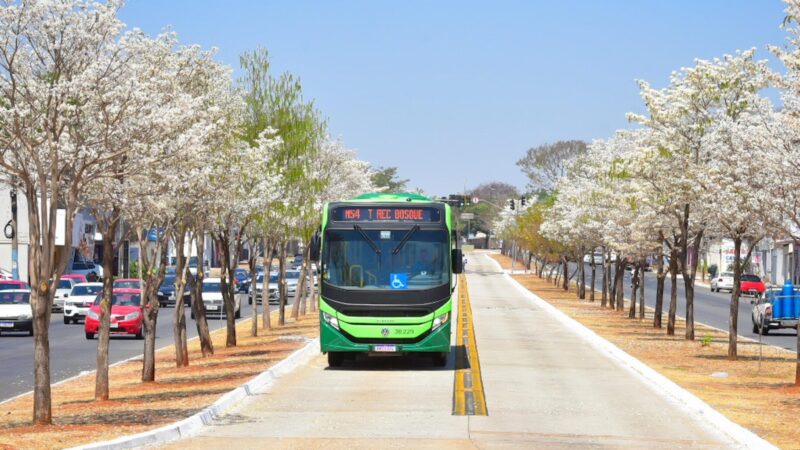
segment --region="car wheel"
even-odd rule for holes
[[[759,328],[756,322],[754,320],[753,322],[752,331],[754,334],[758,334],[759,330]]]
[[[191,319],[195,320],[193,319],[195,319],[195,315],[193,311],[192,311],[190,315]]]
[[[65,325],[69,325],[71,321],[71,319],[69,317],[65,316],[63,318],[63,322]]]
[[[251,305],[252,305],[252,298],[250,298],[252,297],[248,298],[248,304]]]
[[[86,332],[85,331],[85,336],[87,340],[93,340],[94,338],[94,333]]]
[[[138,340],[142,340],[143,338],[143,333],[141,329],[140,329],[138,333],[135,336],[136,339]]]
[[[764,335],[768,335],[770,330],[769,326],[765,324],[761,329],[761,334]]]
[[[28,331],[28,336],[33,336],[34,334],[34,330],[32,326]]]
[[[239,309],[237,309],[235,313],[235,319],[240,319],[241,317],[241,310]]]
[[[435,367],[444,367],[446,366],[449,354],[448,352],[437,352],[439,353],[435,353],[432,355],[433,361],[433,363]]]
[[[344,354],[341,352],[328,352],[327,356],[328,362],[329,367],[340,367],[344,360]]]

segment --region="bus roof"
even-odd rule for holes
[[[420,194],[410,193],[366,193],[347,201],[383,202],[433,202],[433,200]]]

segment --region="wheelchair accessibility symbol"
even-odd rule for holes
[[[391,273],[390,276],[390,289],[407,289],[407,273]]]

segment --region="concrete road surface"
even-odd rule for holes
[[[519,296],[509,280],[495,270],[485,254],[470,256],[468,282],[489,416],[452,416],[454,355],[448,368],[436,369],[424,358],[388,358],[354,361],[337,370],[328,369],[323,355],[276,382],[269,392],[248,398],[195,438],[171,443],[170,448],[542,448],[728,448],[734,445],[715,430],[707,428],[581,340],[548,314]]]

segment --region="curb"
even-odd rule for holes
[[[523,286],[516,280],[503,270],[499,263],[494,258],[489,258],[492,262],[515,287],[538,307],[540,307],[598,351],[651,387],[664,398],[677,405],[700,423],[708,425],[735,441],[741,448],[754,449],[778,449],[773,445],[751,431],[732,421],[696,396],[632,356],[560,310]]]
[[[116,439],[73,447],[67,450],[96,450],[103,449],[113,450],[134,448],[148,445],[164,443],[185,438],[197,433],[204,427],[209,425],[229,408],[238,402],[248,397],[262,392],[273,384],[276,379],[289,373],[307,362],[319,353],[319,338],[315,338],[286,358],[246,383],[238,387],[224,395],[211,405],[187,418],[159,428],[133,435],[125,436]]]

